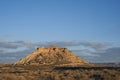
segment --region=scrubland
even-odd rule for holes
[[[65,66],[60,67],[62,66],[57,66],[57,67],[54,65],[21,65],[5,64],[0,64],[0,80],[120,80],[120,67],[113,67],[97,66],[92,67],[86,66],[79,66],[75,67],[77,66],[72,67],[68,66],[67,68],[67,66],[63,67]]]

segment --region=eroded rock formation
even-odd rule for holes
[[[38,48],[33,52],[27,56],[21,59],[17,62],[14,64],[72,64],[70,63],[76,64],[74,63],[78,64],[77,63],[82,65],[83,64],[90,64],[79,57],[74,55],[71,51],[66,48],[60,48],[56,46],[51,46],[47,48],[45,47],[40,47]]]

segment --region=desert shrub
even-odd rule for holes
[[[12,67],[9,65],[4,65],[6,66],[1,66],[0,69],[1,73],[0,74],[0,80],[95,80],[95,75],[100,75],[98,77],[100,78],[98,79],[105,80],[120,80],[120,72],[119,70],[111,69],[103,69],[101,70],[97,69],[97,70],[93,68],[94,69],[85,69],[81,68],[77,69],[76,68],[72,69],[69,67],[70,69],[59,70],[58,68],[58,70],[52,69],[55,67],[52,65],[27,65],[23,66],[19,65]]]
[[[17,76],[13,74],[3,74],[1,75],[0,76],[0,80],[26,80],[24,76]]]

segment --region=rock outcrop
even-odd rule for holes
[[[33,52],[27,56],[21,59],[17,62],[14,64],[69,64],[73,63],[73,64],[77,63],[78,65],[78,63],[82,65],[85,64],[89,64],[89,63],[83,60],[79,57],[74,55],[71,51],[66,48],[60,48],[56,46],[51,46],[47,48],[45,47],[40,47],[38,48]]]

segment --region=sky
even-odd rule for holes
[[[120,1],[118,0],[0,0],[0,62],[14,62],[27,55],[33,51],[38,47],[41,46],[45,46],[56,45],[60,47],[65,47],[69,49],[78,56],[90,62],[120,62],[120,9]]]

